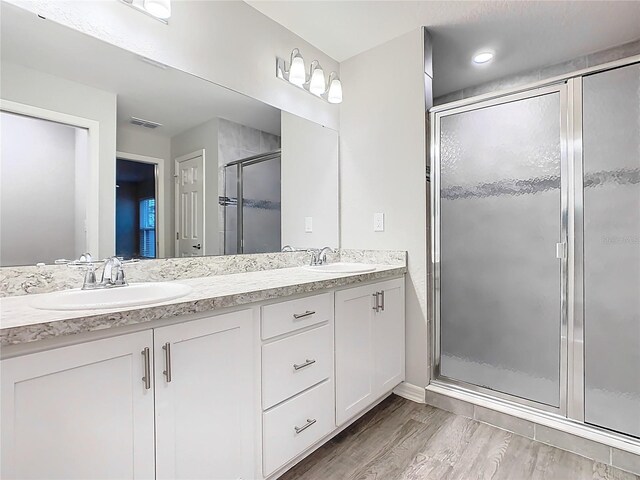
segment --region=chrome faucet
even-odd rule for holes
[[[329,247],[324,247],[321,249],[317,249],[313,248],[306,251],[311,254],[311,258],[310,265],[313,266],[317,266],[322,265],[327,263],[327,253],[334,253],[334,250]]]
[[[328,247],[323,247],[320,251],[318,257],[318,265],[322,265],[327,263],[327,253],[334,253],[334,250],[327,246]]]
[[[320,251],[319,249],[311,248],[312,249],[307,249],[307,253],[311,254],[310,266],[315,266],[319,265]]]
[[[104,261],[102,274],[100,282],[96,282],[95,268],[95,264],[91,263],[87,265],[87,271],[86,271],[82,288],[83,290],[126,286],[127,284],[122,262],[118,257],[113,256],[108,258]]]

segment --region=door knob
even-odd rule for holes
[[[193,245],[193,248],[200,250],[201,248],[201,244],[196,244],[198,245]]]

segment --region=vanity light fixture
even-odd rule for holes
[[[494,53],[490,51],[484,51],[476,53],[473,57],[473,62],[476,64],[484,64],[489,62],[493,59],[494,55]]]
[[[121,0],[121,2],[163,23],[168,24],[168,20],[171,15],[171,0]]]
[[[300,88],[330,103],[342,103],[342,89],[341,82],[336,72],[331,72],[327,80],[323,69],[317,60],[313,60],[310,65],[308,77],[305,68],[305,63],[299,49],[295,48],[291,53],[290,65],[288,70],[285,59],[280,58],[276,58],[276,77]]]

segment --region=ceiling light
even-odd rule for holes
[[[484,52],[480,52],[474,55],[473,58],[473,62],[477,64],[483,64],[488,62],[492,60],[494,56],[494,52],[485,51]]]
[[[337,77],[333,71],[330,77],[330,83],[328,91],[327,99],[329,103],[334,103],[334,104],[342,102],[342,90],[341,81]]]
[[[306,73],[305,69],[304,60],[297,48],[292,51],[291,64],[289,74],[289,82],[295,85],[302,86],[306,81]]]
[[[309,89],[310,92],[318,96],[320,96],[324,94],[326,90],[325,77],[323,70],[317,61],[313,61],[317,65],[314,69],[312,64],[312,71],[310,76]]]
[[[158,18],[163,19],[168,19],[171,15],[171,4],[170,0],[144,0],[144,9],[152,15]]]

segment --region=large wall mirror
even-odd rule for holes
[[[338,246],[338,132],[207,81],[134,54],[4,3],[1,22],[0,134],[2,138],[0,156],[0,266],[50,264],[59,259],[72,259],[87,251],[99,258],[116,255],[128,258],[154,258],[276,252],[289,245],[295,248]]]

